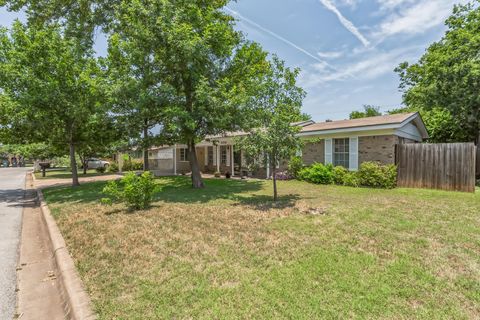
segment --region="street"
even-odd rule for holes
[[[15,309],[16,268],[17,262],[19,244],[21,232],[24,190],[25,184],[25,175],[29,168],[0,168],[0,271],[0,319],[12,319]]]

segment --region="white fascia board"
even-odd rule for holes
[[[393,129],[382,129],[372,130],[370,127],[370,130],[354,131],[348,130],[350,131],[342,130],[332,130],[305,132],[298,135],[300,137],[305,139],[312,138],[320,138],[324,139],[329,138],[347,138],[353,136],[361,137],[364,136],[375,136],[390,135],[394,135],[396,130],[392,128]],[[354,128],[357,129],[359,128]]]
[[[363,127],[345,128],[338,129],[324,130],[301,132],[296,135],[300,137],[310,136],[314,136],[341,135],[348,136],[354,133],[359,136],[366,132],[369,132],[369,134],[363,134],[366,135],[378,135],[376,132],[383,130],[395,130],[403,126],[400,124],[390,124],[386,125],[367,126]],[[374,134],[370,133],[374,132]]]

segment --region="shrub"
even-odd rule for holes
[[[349,172],[347,169],[341,166],[338,166],[333,168],[334,179],[334,183],[338,185],[344,185],[344,181],[345,177]]]
[[[96,172],[101,173],[105,173],[106,171],[106,167],[103,166],[101,167],[96,168]]]
[[[122,171],[126,172],[131,171],[132,171],[132,161],[129,159],[126,160],[125,159],[122,165]]]
[[[109,167],[108,166],[109,172],[114,173],[115,173],[119,172],[119,167],[117,163],[116,162],[112,162],[114,163],[111,163]]]
[[[122,170],[126,172],[131,171],[139,171],[143,170],[143,162],[139,160],[132,160],[128,159],[124,161],[122,168]]]
[[[143,162],[138,160],[135,160],[131,162],[131,170],[134,171],[139,171],[143,170]]]
[[[125,203],[129,209],[138,210],[145,209],[149,207],[153,199],[154,194],[158,191],[158,185],[156,185],[154,177],[150,172],[145,172],[141,175],[137,175],[134,173],[128,173],[119,181],[110,181],[103,190],[103,193],[109,197],[102,199],[102,202],[106,204],[111,204],[114,202]]]
[[[284,172],[277,172],[276,175],[275,174],[277,180],[289,180],[294,179],[294,178],[290,172],[282,171]]]
[[[288,165],[288,170],[287,170],[289,175],[295,178],[297,178],[300,171],[301,170],[304,168],[304,164],[302,158],[303,157],[296,156],[294,157],[292,157]]]
[[[347,172],[343,177],[343,185],[346,186],[355,187],[359,187],[360,185],[360,180],[358,174],[358,172]]]
[[[358,174],[360,185],[368,187],[379,188],[385,188],[390,189],[396,187],[397,169],[395,165],[387,165],[383,166],[378,163],[374,162],[365,162],[361,164]]]
[[[300,180],[304,180],[308,182],[319,184],[333,184],[334,180],[333,165],[329,164],[328,165],[324,165],[320,163],[316,163],[311,166],[303,169],[299,171],[298,175]]]

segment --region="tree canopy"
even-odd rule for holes
[[[257,87],[258,93],[256,101],[258,105],[258,111],[256,119],[252,120],[255,127],[250,130],[247,136],[239,139],[239,144],[246,153],[247,158],[264,162],[265,166],[271,169],[274,187],[274,201],[278,200],[277,183],[277,166],[290,159],[300,149],[301,141],[297,134],[301,128],[292,125],[293,123],[305,119],[301,112],[302,103],[306,93],[301,88],[297,86],[296,81],[299,73],[299,69],[292,70],[284,66],[284,62],[275,57],[270,64],[270,70],[265,76],[262,82]]]
[[[91,53],[79,47],[76,41],[65,36],[58,26],[51,25],[40,28],[28,27],[17,21],[9,31],[5,28],[0,31],[0,86],[11,102],[0,105],[4,110],[0,111],[7,119],[7,131],[10,141],[46,143],[58,149],[69,150],[73,175],[72,185],[78,185],[77,168],[75,156],[76,148],[90,138],[99,138],[88,130],[97,127],[91,123],[105,116],[107,111],[102,108],[103,97],[102,90],[102,71]]]
[[[364,105],[363,107],[364,111],[355,111],[351,112],[349,118],[352,119],[356,119],[370,117],[379,116],[383,114],[380,111],[380,107],[375,106],[371,105]]]
[[[446,133],[447,139],[451,136],[453,140],[461,141],[463,140],[480,142],[480,61],[479,57],[480,39],[480,9],[476,0],[476,4],[458,5],[454,7],[453,13],[446,21],[447,31],[441,40],[432,44],[416,64],[402,63],[396,70],[400,76],[400,87],[404,92],[404,102],[408,107],[418,110],[434,111],[435,118],[441,117],[444,124],[454,123],[457,127],[454,134]],[[449,114],[454,119],[447,119]],[[444,131],[449,129],[442,125]]]

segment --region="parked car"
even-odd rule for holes
[[[107,161],[101,160],[96,158],[92,158],[87,160],[87,168],[90,169],[104,168],[106,169],[111,164]]]

